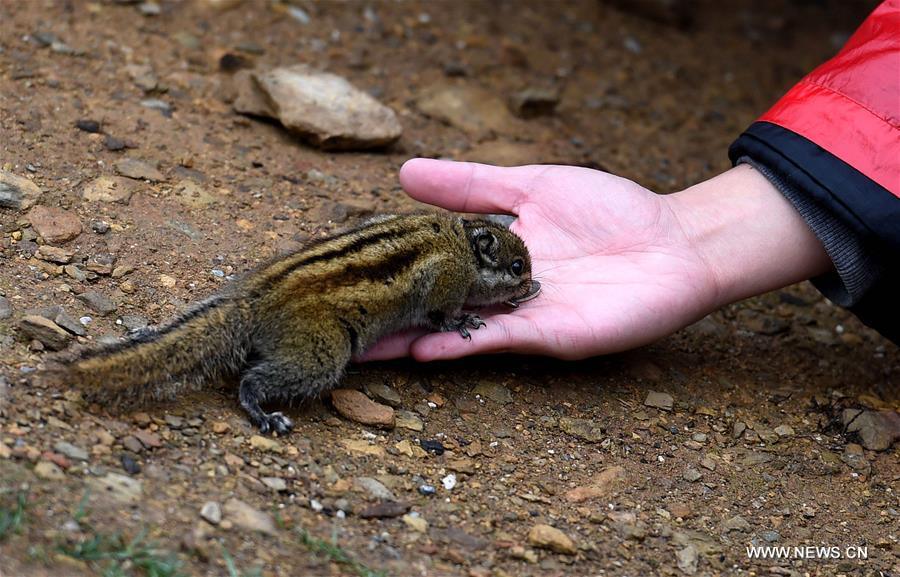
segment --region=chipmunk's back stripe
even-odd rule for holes
[[[398,239],[408,234],[409,230],[391,229],[379,230],[369,235],[359,236],[343,246],[318,253],[303,256],[292,263],[287,267],[264,279],[267,283],[277,283],[300,268],[324,261],[329,261],[360,252],[366,248],[386,240]],[[364,229],[353,231],[325,241],[326,242],[352,235],[353,233],[368,232]],[[303,255],[302,251],[298,256]]]

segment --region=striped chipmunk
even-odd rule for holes
[[[227,377],[239,377],[239,402],[260,432],[287,434],[293,422],[280,412],[265,413],[259,405],[311,398],[337,385],[352,356],[359,355],[383,336],[412,327],[458,332],[464,338],[470,338],[469,330],[485,326],[481,318],[465,310],[502,303],[514,306],[537,295],[541,285],[531,279],[531,261],[524,242],[508,229],[489,220],[469,220],[449,213],[379,216],[354,229],[309,244],[243,276],[167,324],[135,332],[118,343],[72,353],[47,367],[45,374],[60,385],[80,388],[86,400],[114,407],[134,406],[150,399],[174,399],[182,390]]]

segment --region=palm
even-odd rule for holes
[[[665,199],[631,182],[602,172],[575,167],[538,166],[504,169],[476,165],[418,160],[405,166],[400,178],[410,194],[422,201],[465,212],[509,212],[519,216],[511,228],[523,238],[532,256],[532,275],[543,284],[539,297],[510,312],[506,311],[486,317],[487,326],[474,333],[471,343],[451,334],[430,334],[414,340],[412,336],[400,337],[379,346],[372,356],[382,358],[410,352],[420,359],[452,358],[476,353],[495,352],[539,353],[569,359],[617,351],[648,343],[693,321],[712,307],[711,281],[707,269],[688,244]]]

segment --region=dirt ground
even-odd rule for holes
[[[835,52],[872,6],[863,2],[696,2],[688,25],[599,2],[304,2],[293,7],[248,0],[230,7],[201,1],[146,3],[0,0],[0,162],[4,171],[33,180],[43,192],[37,204],[62,209],[83,228],[70,239],[51,244],[33,232],[27,210],[0,209],[0,469],[0,575],[530,576],[669,575],[900,575],[900,450],[869,450],[841,424],[844,409],[900,410],[900,355],[895,347],[804,284],[728,307],[652,347],[574,364],[518,357],[472,359],[431,365],[397,362],[355,367],[346,384],[389,399],[404,416],[404,426],[382,431],[340,418],[325,400],[289,410],[297,426],[290,436],[273,440],[256,437],[230,389],[215,389],[125,416],[86,406],[76,393],[28,384],[49,347],[23,334],[22,317],[59,305],[72,320],[89,316],[81,343],[124,334],[128,328],[161,322],[222,286],[226,279],[320,232],[345,226],[359,214],[415,209],[396,181],[403,160],[423,156],[507,163],[552,162],[603,168],[662,192],[678,190],[728,168],[727,145],[799,77]],[[262,67],[304,62],[341,75],[396,111],[405,131],[399,142],[383,151],[333,153],[310,148],[276,124],[240,116],[232,110],[229,65]],[[560,93],[555,113],[517,122],[515,130],[476,134],[425,115],[415,104],[422,90],[444,82],[480,87],[502,99],[523,89],[551,87]],[[161,178],[139,181],[127,202],[85,201],[84,189],[125,157],[156,164]],[[754,545],[837,547],[839,558],[750,559],[746,548]],[[534,526],[556,528],[543,545]]]

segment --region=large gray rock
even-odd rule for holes
[[[42,193],[41,189],[34,183],[26,178],[20,177],[8,172],[0,170],[0,207],[19,209],[29,209],[39,200]]]
[[[23,334],[40,342],[49,349],[56,351],[66,348],[75,338],[52,321],[41,316],[33,315],[25,315],[20,322],[19,327]]]
[[[385,146],[397,140],[402,134],[402,127],[393,111],[366,93],[354,87],[344,78],[303,65],[296,65],[266,71],[235,75],[238,96],[234,105],[237,112],[276,118],[288,129],[317,147],[333,150],[366,149]]]

